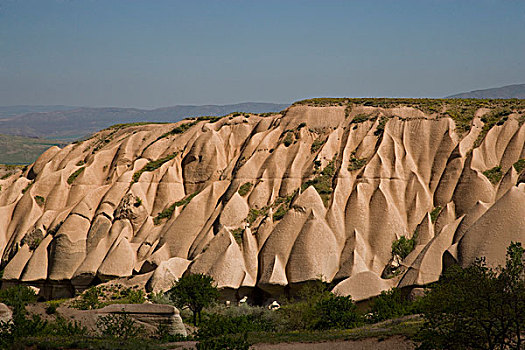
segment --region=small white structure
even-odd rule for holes
[[[240,306],[246,303],[248,298],[249,297],[245,296],[240,300],[239,299],[238,305]]]
[[[268,309],[271,310],[278,310],[280,308],[280,304],[276,301],[274,300],[269,306],[268,304]]]

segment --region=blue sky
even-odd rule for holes
[[[525,1],[452,0],[382,1],[298,1],[248,1],[86,0],[0,0],[0,105],[31,104],[60,104],[90,106],[129,106],[146,108],[182,104],[225,104],[245,101],[288,102],[309,97],[328,96],[381,96],[440,97],[458,92],[525,82]]]

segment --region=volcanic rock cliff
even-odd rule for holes
[[[90,285],[117,278],[134,278],[151,290],[165,290],[185,272],[211,274],[220,288],[247,293],[257,290],[265,295],[276,295],[301,283],[319,278],[336,282],[335,291],[362,301],[392,287],[412,288],[436,281],[443,269],[452,264],[469,265],[477,256],[486,256],[490,265],[502,264],[509,241],[525,241],[525,146],[525,100],[399,100],[377,99],[317,99],[298,102],[279,114],[260,115],[237,113],[220,118],[204,117],[171,124],[119,125],[100,131],[87,140],[61,148],[51,148],[26,170],[0,179],[0,250],[4,284],[23,283],[40,287],[46,298],[67,296]],[[403,236],[416,242],[413,250],[407,257],[392,256],[392,243]]]

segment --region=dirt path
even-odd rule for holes
[[[253,346],[254,349],[267,350],[321,350],[325,349],[334,350],[396,350],[415,349],[415,345],[411,342],[401,337],[393,337],[382,340],[378,340],[378,338],[370,338],[353,341],[339,341],[331,342],[309,343],[291,343],[269,344],[257,344]]]

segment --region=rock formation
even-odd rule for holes
[[[525,241],[525,102],[521,100],[403,100],[374,99],[317,99],[298,102],[279,114],[260,115],[237,113],[220,118],[204,117],[171,124],[119,125],[100,131],[88,139],[62,148],[52,147],[24,171],[0,179],[0,251],[4,282],[36,285],[47,298],[67,296],[90,285],[114,279],[148,274],[147,289],[164,290],[184,273],[205,273],[211,275],[221,289],[274,295],[316,278],[338,282],[334,290],[362,301],[394,286],[413,288],[435,281],[448,264],[467,265],[483,254],[491,265],[503,262],[509,241]],[[414,250],[402,259],[392,255],[392,243],[402,236],[415,241]]]

